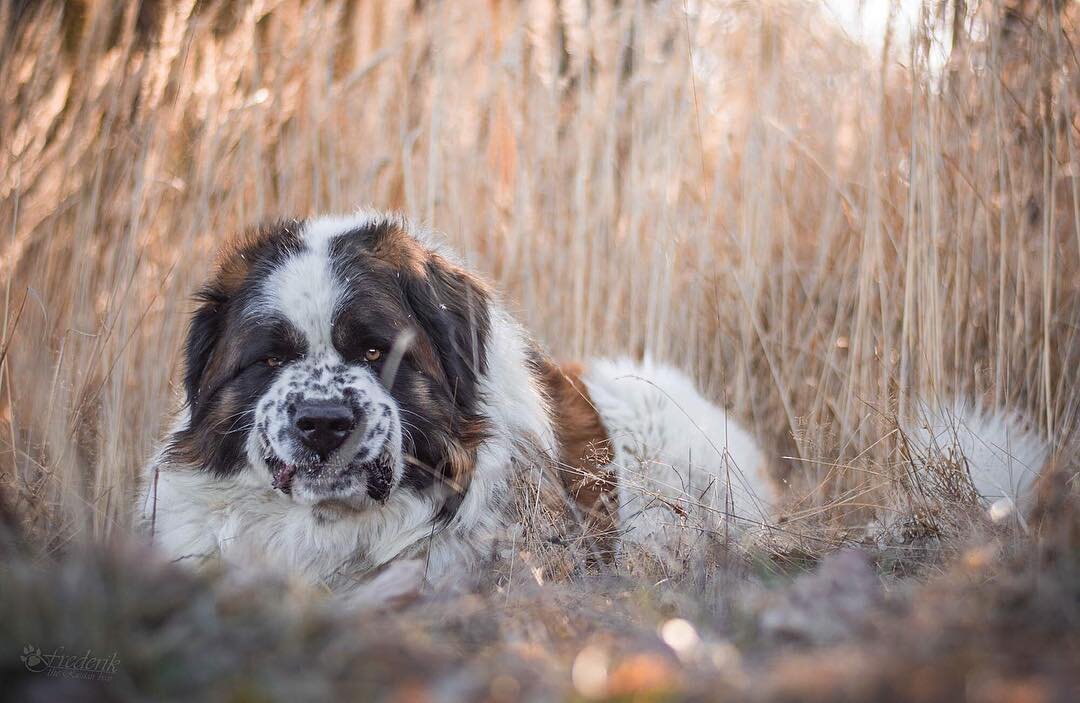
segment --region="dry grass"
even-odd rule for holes
[[[1080,408],[1080,32],[1077,6],[1025,1],[932,3],[911,36],[891,32],[879,51],[849,40],[812,2],[420,1],[23,2],[0,1],[0,215],[4,297],[0,360],[0,463],[3,493],[20,530],[51,549],[124,535],[138,473],[178,398],[174,370],[190,295],[219,243],[263,217],[349,210],[361,204],[399,210],[448,234],[476,267],[493,277],[525,324],[560,358],[645,352],[683,365],[760,438],[792,492],[788,529],[817,552],[865,521],[907,471],[895,417],[908,415],[916,398],[964,396],[1021,411],[1052,441],[1066,476],[1075,471],[1074,433]],[[1075,551],[1071,524],[1045,532]],[[1035,534],[1007,536],[1009,549],[1041,539]],[[579,632],[564,639],[571,650],[584,640]]]

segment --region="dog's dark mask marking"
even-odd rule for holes
[[[349,359],[368,347],[352,340],[373,339],[388,345],[408,331],[413,337],[392,378],[382,379],[398,403],[408,430],[405,452],[409,459],[402,485],[421,490],[438,481],[451,489],[452,502],[458,502],[468,483],[476,448],[486,436],[486,423],[480,413],[480,379],[486,371],[485,353],[490,326],[488,315],[489,294],[484,286],[462,269],[419,246],[395,221],[381,221],[337,237],[330,245],[330,259],[339,280],[347,281],[347,299],[336,321],[334,344]]]
[[[292,252],[303,249],[299,234],[304,222],[296,220],[283,220],[257,228],[221,253],[215,275],[195,295],[197,305],[190,322],[184,349],[185,366],[184,389],[191,416],[188,428],[175,436],[168,450],[178,460],[204,468],[219,476],[235,473],[241,465],[255,403],[273,380],[275,370],[262,362],[270,356],[293,358],[304,353],[304,341],[284,320],[244,321],[242,312],[257,292],[259,283]]]

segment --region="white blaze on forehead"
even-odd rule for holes
[[[290,255],[269,277],[263,291],[263,300],[266,305],[285,317],[304,336],[310,352],[332,351],[332,326],[334,314],[344,295],[344,285],[335,277],[329,258],[329,246],[332,238],[371,223],[371,217],[366,214],[349,217],[326,217],[305,222],[301,236],[305,247]]]

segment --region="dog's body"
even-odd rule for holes
[[[365,212],[351,217],[281,222],[252,233],[224,252],[217,271],[200,293],[185,346],[185,401],[168,439],[147,466],[140,511],[155,542],[178,561],[217,559],[281,571],[369,599],[391,594],[399,584],[379,573],[390,564],[423,564],[421,579],[435,585],[468,584],[486,571],[483,566],[521,514],[522,500],[560,503],[594,556],[605,558],[633,546],[670,567],[692,555],[702,537],[741,535],[749,527],[768,526],[775,507],[764,457],[751,437],[697,391],[685,375],[665,365],[624,360],[561,366],[545,353],[503,307],[492,290],[431,235],[396,217]],[[916,467],[962,456],[973,488],[997,518],[1017,508],[1022,518],[1034,478],[1049,455],[1049,444],[1017,416],[966,410],[935,415],[906,430]]]
[[[217,272],[201,293],[186,345],[185,405],[168,439],[148,466],[141,509],[155,541],[176,559],[218,558],[282,569],[337,588],[359,581],[397,558],[422,557],[431,584],[473,579],[511,519],[514,485],[555,480],[596,532],[637,543],[665,559],[688,537],[676,527],[693,511],[705,515],[698,528],[710,531],[765,521],[770,501],[762,456],[752,439],[697,393],[687,378],[667,366],[601,361],[588,367],[560,366],[551,360],[501,306],[493,292],[435,239],[398,218],[366,212],[352,217],[281,223],[258,231],[224,254]]]

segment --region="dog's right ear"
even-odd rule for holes
[[[199,406],[204,376],[211,357],[221,337],[228,303],[228,298],[223,292],[212,286],[206,286],[195,295],[197,305],[190,322],[184,347],[185,361],[184,383],[187,403],[194,415]]]

